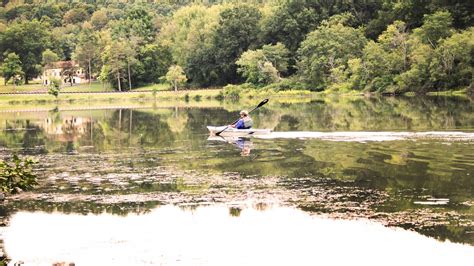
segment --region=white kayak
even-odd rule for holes
[[[270,134],[272,130],[268,129],[236,129],[231,127],[223,126],[207,126],[208,130],[209,130],[211,135],[216,135],[216,133],[221,132],[218,136],[229,137],[248,137],[258,135],[266,135]]]

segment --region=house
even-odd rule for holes
[[[69,84],[71,85],[85,83],[90,81],[86,77],[84,69],[80,67],[76,61],[59,61],[53,63],[51,67],[45,69],[42,76],[43,85],[49,85],[52,78],[60,79],[62,84],[66,85]]]

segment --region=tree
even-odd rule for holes
[[[221,6],[213,6],[209,8],[202,5],[191,5],[178,9],[173,15],[172,19],[165,25],[160,33],[160,40],[163,45],[168,46],[171,51],[174,60],[179,65],[186,66],[190,57],[202,46],[208,46],[212,40],[212,35],[218,23]]]
[[[133,40],[137,41],[137,45],[140,45],[150,43],[155,39],[156,32],[153,23],[153,17],[144,7],[140,6],[132,6],[134,7],[126,11],[125,18],[118,20],[112,21],[108,24],[111,30],[112,38],[116,40],[121,39]]]
[[[50,83],[48,87],[48,94],[49,94],[55,97],[56,99],[56,101],[58,97],[60,92],[61,80],[60,80],[56,78],[51,78],[50,81]]]
[[[41,71],[42,52],[51,47],[51,36],[47,27],[36,20],[31,21],[26,21],[16,22],[10,25],[5,31],[0,33],[0,51],[4,51],[5,54],[14,53],[18,55],[22,65],[22,70],[25,76],[25,83],[28,84],[28,81],[33,78],[38,76]]]
[[[341,67],[346,68],[349,60],[361,56],[363,48],[367,41],[361,30],[350,27],[343,24],[344,21],[338,20],[326,20],[316,30],[308,34],[307,38],[303,41],[298,52],[299,61],[297,63],[299,71],[299,76],[309,84],[320,90],[326,87],[330,77],[332,69]]]
[[[393,62],[389,52],[385,51],[381,45],[373,41],[369,41],[362,51],[362,56],[349,61],[350,63],[349,68],[349,72],[351,76],[351,80],[356,89],[374,91],[384,92],[389,86],[393,85],[393,78],[394,78],[391,67]]]
[[[283,44],[279,42],[277,44],[273,45],[263,45],[262,50],[267,60],[272,63],[272,64],[278,71],[278,72],[283,74],[287,72],[289,63],[290,51],[286,48],[284,44]]]
[[[91,21],[91,22],[94,27],[94,29],[99,30],[100,30],[106,26],[108,22],[108,19],[107,12],[105,9],[101,9],[96,11],[92,14]]]
[[[400,69],[400,72],[406,70],[408,66],[409,44],[408,39],[408,34],[406,31],[406,24],[401,21],[395,21],[393,24],[389,25],[385,31],[378,37],[378,41],[382,46],[387,53],[394,54],[393,59],[398,62],[394,62],[392,65],[397,69]]]
[[[257,45],[259,30],[259,21],[261,17],[260,11],[254,7],[246,5],[238,5],[226,9],[221,12],[218,26],[213,39],[214,57],[214,70],[218,77],[217,84],[233,83],[239,81],[237,73],[237,68],[235,62],[240,56],[244,52],[250,48]]]
[[[430,79],[438,89],[454,89],[463,86],[468,86],[472,84],[473,71],[472,64],[472,51],[474,51],[474,26],[464,31],[454,34],[450,37],[441,41],[434,53],[434,58],[430,65]]]
[[[81,26],[74,24],[69,24],[64,27],[59,27],[53,28],[51,32],[52,38],[52,42],[51,49],[63,60],[70,60],[78,42],[78,38],[80,35],[81,30]]]
[[[52,26],[56,27],[61,26],[62,22],[63,15],[63,11],[61,10],[60,5],[54,4],[40,4],[42,5],[37,5],[33,8],[34,18],[38,19],[38,20],[50,23]]]
[[[56,63],[59,59],[58,55],[49,49],[46,49],[42,54],[42,64],[46,70],[47,69],[54,67],[54,63]]]
[[[260,48],[259,50],[251,50],[244,52],[236,63],[239,67],[238,68],[238,72],[242,74],[243,77],[245,77],[247,82],[257,85],[267,85],[264,73],[263,72],[263,66],[267,61],[263,52]]]
[[[323,12],[316,1],[293,0],[291,1],[284,1],[270,17],[264,21],[262,28],[262,38],[264,43],[274,43],[281,42],[293,53],[295,53],[307,34],[315,28],[323,19],[327,18],[327,14]]]
[[[410,52],[409,53],[409,59],[410,65],[408,70],[402,73],[398,76],[394,78],[399,88],[399,92],[403,92],[410,91],[418,93],[423,93],[427,91],[433,87],[433,83],[430,79],[430,66],[434,56],[434,50],[431,45],[423,43],[417,38],[412,36],[412,37],[409,41]]]
[[[66,80],[69,81],[71,86],[73,85],[73,77],[74,77],[77,70],[77,68],[72,61],[66,61],[68,62],[64,62],[62,65],[61,77],[66,77]]]
[[[178,87],[178,85],[183,84],[187,81],[187,78],[183,70],[180,66],[176,65],[169,67],[169,69],[165,77],[168,82],[174,87],[175,92],[177,91]]]
[[[424,15],[423,24],[422,26],[414,30],[415,35],[417,35],[423,43],[430,44],[434,48],[436,48],[439,41],[450,36],[454,32],[451,28],[452,24],[452,20],[451,14],[447,11],[439,11],[432,14],[428,14]]]
[[[4,62],[1,67],[1,72],[4,78],[4,84],[6,85],[10,79],[13,79],[13,82],[15,85],[19,82],[17,81],[22,79],[24,75],[24,73],[21,68],[21,62],[19,56],[14,53],[9,53],[5,59]]]
[[[279,43],[276,45],[264,45],[262,49],[254,50],[249,50],[243,53],[236,63],[238,66],[238,72],[242,74],[242,76],[246,78],[246,81],[258,85],[267,85],[279,81],[280,79],[279,71],[286,71],[288,64],[288,57],[289,51],[285,48],[283,44]]]
[[[103,81],[108,81],[113,84],[116,84],[116,88],[120,91],[122,91],[123,72],[126,67],[125,53],[124,49],[126,46],[123,41],[115,41],[108,45],[107,45],[102,56],[103,65],[101,71],[99,79]]]
[[[168,69],[172,64],[173,59],[171,54],[168,48],[157,44],[148,44],[140,48],[137,58],[137,61],[133,68],[134,72],[135,82],[138,84],[159,83],[162,76],[165,76]]]
[[[130,91],[132,88],[132,81],[131,76],[132,78],[131,71],[131,66],[137,63],[138,61],[136,58],[137,54],[136,50],[138,46],[137,43],[139,43],[135,40],[133,39],[128,41],[128,46],[124,48],[123,53],[124,51],[124,55],[127,66],[128,82]]]
[[[82,7],[77,7],[79,8],[73,8],[66,12],[63,18],[64,22],[64,24],[74,24],[82,22],[88,20],[89,16],[89,14],[86,9]]]
[[[98,61],[99,48],[99,42],[97,34],[93,30],[89,28],[84,28],[79,37],[78,44],[73,54],[73,59],[77,61],[80,66],[87,69],[87,75],[90,85],[93,74],[92,67],[93,60]]]

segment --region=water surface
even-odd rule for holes
[[[237,117],[241,104],[222,102],[222,108],[190,107],[160,108],[158,103],[153,107],[140,109],[54,110],[47,112],[1,112],[0,117],[0,155],[5,159],[13,153],[31,156],[39,162],[36,169],[40,177],[39,184],[34,190],[11,197],[3,206],[4,220],[11,231],[17,226],[15,238],[31,239],[27,221],[45,221],[39,228],[53,234],[64,235],[55,221],[64,221],[68,224],[91,223],[96,220],[103,224],[127,224],[120,231],[126,241],[135,241],[132,228],[136,226],[139,240],[141,230],[147,230],[150,221],[160,219],[177,221],[174,215],[182,215],[187,220],[194,219],[191,213],[179,211],[173,206],[204,205],[201,219],[211,219],[213,211],[229,209],[236,202],[254,202],[280,206],[267,212],[257,212],[258,219],[270,219],[274,213],[283,213],[275,223],[294,223],[290,227],[284,226],[272,236],[264,232],[266,245],[271,245],[274,238],[302,227],[309,234],[327,224],[355,234],[348,243],[357,250],[364,237],[372,239],[365,227],[351,226],[369,223],[395,238],[393,244],[403,246],[412,240],[402,239],[407,234],[421,240],[420,249],[436,246],[436,250],[455,248],[453,256],[464,262],[463,250],[474,245],[474,107],[470,100],[455,98],[390,98],[374,99],[344,99],[318,100],[287,103],[271,99],[269,103],[252,114],[256,127],[273,129],[273,133],[267,137],[236,139],[210,139],[205,125],[225,125]],[[151,261],[178,263],[177,259],[189,262],[197,256],[203,264],[221,263],[221,258],[206,260],[185,248],[180,254],[162,252],[162,259],[151,256]],[[8,234],[4,237],[6,253],[13,258],[27,260],[28,253],[17,253]],[[241,249],[234,262],[260,259],[252,250]],[[306,245],[300,244],[292,251],[306,261]],[[213,225],[217,228],[226,227],[227,220],[235,217],[221,216]],[[71,250],[68,258],[53,253],[47,258],[78,260]],[[179,232],[186,229],[176,223],[169,225],[167,231]],[[237,230],[254,230],[250,222],[243,222]],[[324,247],[324,242],[337,243],[328,236],[315,244]],[[114,245],[110,252],[122,255],[120,245]],[[304,216],[304,227],[299,220],[291,220],[294,215]],[[132,222],[137,219],[148,224],[142,228]],[[213,241],[208,252],[219,249]],[[104,248],[110,244],[109,240],[100,240]],[[135,244],[139,250],[150,245]],[[40,241],[44,236],[38,234],[34,241]],[[129,259],[137,262],[141,255]],[[410,255],[408,248],[400,253]],[[254,213],[252,208],[242,212]],[[238,245],[229,250],[240,250]],[[386,254],[379,250],[373,254]],[[70,249],[80,252],[77,246]],[[340,236],[332,236],[342,242]]]
[[[8,255],[17,258],[25,258],[25,265],[47,265],[51,262],[73,262],[77,265],[137,265],[150,264],[175,265],[381,265],[470,265],[474,258],[474,247],[451,243],[441,243],[413,232],[387,227],[365,220],[337,220],[314,216],[297,209],[278,206],[252,207],[249,202],[231,207],[219,205],[207,206],[190,206],[180,208],[172,206],[162,206],[142,215],[131,214],[124,217],[109,214],[91,215],[65,215],[61,213],[19,212],[12,217],[11,225],[4,233]]]

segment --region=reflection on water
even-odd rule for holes
[[[289,207],[267,206],[262,209],[250,203],[245,205],[230,206],[218,205],[189,208],[181,208],[169,205],[160,207],[144,215],[130,215],[123,217],[105,214],[97,215],[65,215],[60,213],[20,212],[11,217],[11,226],[4,230],[5,248],[13,262],[24,261],[26,265],[50,265],[54,262],[73,262],[77,265],[141,265],[145,264],[168,265],[381,265],[471,265],[474,260],[474,247],[450,243],[441,243],[412,232],[399,229],[389,228],[364,220],[334,220],[312,215]]]
[[[240,149],[241,153],[240,152],[241,156],[249,156],[253,147],[253,143],[249,138],[237,137],[231,137],[213,136],[209,136],[207,141],[219,141],[229,143]]]
[[[13,152],[34,156],[38,162],[39,185],[34,191],[11,197],[5,207],[11,215],[21,210],[80,214],[105,212],[122,215],[148,212],[158,204],[207,203],[225,203],[255,198],[292,205],[311,213],[346,219],[367,218],[385,225],[408,228],[440,240],[447,240],[474,245],[474,136],[474,115],[472,101],[453,98],[426,98],[406,99],[394,98],[370,99],[356,98],[293,104],[270,103],[252,113],[257,128],[272,128],[275,132],[267,138],[209,140],[206,125],[225,125],[238,114],[238,109],[231,111],[216,108],[110,109],[104,110],[0,113],[0,157],[10,156]],[[227,212],[237,216],[245,211],[235,207]]]

